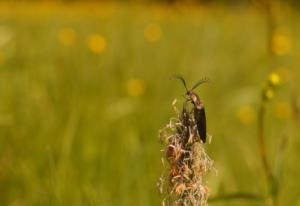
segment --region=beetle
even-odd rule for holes
[[[205,143],[207,134],[206,133],[206,118],[204,104],[199,97],[193,90],[197,88],[200,85],[209,81],[208,79],[203,79],[195,83],[193,87],[190,89],[187,88],[187,86],[186,82],[182,76],[175,76],[175,78],[180,80],[183,84],[186,90],[186,95],[188,103],[189,101],[192,102],[193,106],[193,113],[195,121],[197,128],[198,133],[203,143]]]

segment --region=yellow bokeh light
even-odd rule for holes
[[[150,24],[146,26],[144,30],[144,35],[146,40],[150,42],[158,42],[162,37],[162,32],[161,27],[157,24]]]
[[[278,86],[281,82],[281,79],[278,73],[273,72],[273,73],[270,74],[268,79],[270,84],[270,85],[274,86]]]
[[[142,96],[145,92],[145,84],[143,80],[139,79],[131,79],[127,81],[127,85],[126,86],[128,95],[131,96],[135,97]]]
[[[246,125],[248,125],[254,122],[255,118],[255,110],[249,105],[245,105],[241,107],[238,110],[236,115],[237,115],[238,120],[242,123]]]
[[[58,33],[58,38],[61,43],[66,46],[70,46],[74,45],[74,44],[76,41],[77,36],[75,31],[71,28],[66,28],[62,30]]]
[[[267,88],[269,89],[266,89],[264,94],[266,99],[268,99],[268,100],[273,98],[274,97],[274,93],[273,89]]]
[[[272,39],[272,48],[273,52],[277,55],[284,55],[290,52],[291,48],[291,40],[287,35],[281,34],[275,34]]]
[[[276,116],[281,119],[286,119],[290,117],[291,115],[291,108],[289,104],[287,103],[289,102],[280,102],[276,104],[275,113],[276,111]]]
[[[95,35],[91,35],[88,40],[88,47],[92,53],[99,54],[104,52],[107,46],[107,44],[106,40],[103,36],[98,34],[93,34]]]

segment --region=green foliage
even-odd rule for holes
[[[217,176],[211,176],[208,182],[212,195],[233,192],[250,193],[266,195],[267,187],[263,170],[259,157],[256,114],[259,104],[261,84],[269,73],[269,59],[266,49],[266,31],[263,16],[253,9],[231,10],[219,6],[205,8],[128,6],[121,4],[104,5],[38,6],[4,6],[0,8],[0,186],[0,205],[135,205],[148,206],[161,204],[161,199],[155,185],[162,169],[160,158],[160,145],[158,141],[158,131],[173,113],[169,106],[174,98],[181,98],[185,91],[179,83],[169,79],[175,74],[183,74],[191,83],[208,76],[213,82],[196,89],[206,106],[208,131],[213,137],[213,144],[204,146],[215,161],[219,172]],[[284,164],[282,187],[279,202],[283,205],[300,205],[299,194],[299,177],[300,167],[298,163],[300,144],[298,130],[294,128],[289,107],[290,96],[288,86],[284,86],[278,93],[266,112],[266,144],[274,149],[283,134],[290,137],[287,158]],[[299,75],[296,61],[299,57],[299,27],[293,27],[290,32],[294,47],[291,53],[281,57],[276,67],[284,63],[289,68],[282,70],[290,76]],[[282,17],[288,26],[297,25],[300,19],[298,13],[292,12]],[[234,205],[262,205],[261,203],[238,200],[227,204]],[[271,162],[275,161],[274,150],[270,149],[268,155]],[[294,88],[299,88],[299,84],[293,83]]]

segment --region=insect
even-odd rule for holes
[[[193,109],[193,113],[195,121],[197,128],[198,133],[203,143],[207,142],[206,141],[206,118],[204,105],[202,101],[200,99],[198,95],[194,92],[192,91],[195,89],[200,85],[209,81],[208,79],[203,79],[199,81],[190,89],[188,89],[185,81],[183,77],[181,76],[175,76],[175,78],[180,80],[183,84],[186,90],[187,101],[193,102],[192,103],[194,107]]]

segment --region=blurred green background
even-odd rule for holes
[[[275,12],[276,26],[270,38],[268,16],[259,5],[250,3],[239,5],[215,2],[207,4],[175,2],[171,4],[118,2],[87,3],[81,2],[69,4],[48,1],[31,3],[23,1],[1,1],[0,6],[0,204],[12,206],[39,205],[139,205],[143,206],[160,205],[162,200],[156,188],[156,183],[163,169],[161,162],[161,146],[158,140],[158,132],[174,114],[171,104],[176,97],[180,106],[183,100],[184,89],[180,82],[169,79],[175,74],[182,74],[190,85],[203,77],[208,77],[213,81],[196,90],[206,105],[208,131],[213,141],[205,146],[215,163],[218,174],[212,174],[206,179],[212,196],[236,192],[248,192],[265,195],[268,187],[259,156],[257,138],[257,114],[262,89],[270,73],[275,72],[280,76],[282,84],[267,107],[266,130],[268,157],[273,164],[281,137],[289,137],[288,145],[285,157],[279,199],[280,205],[300,205],[300,175],[299,104],[300,12],[288,4],[281,4]],[[269,203],[238,200],[210,205],[265,205]]]

